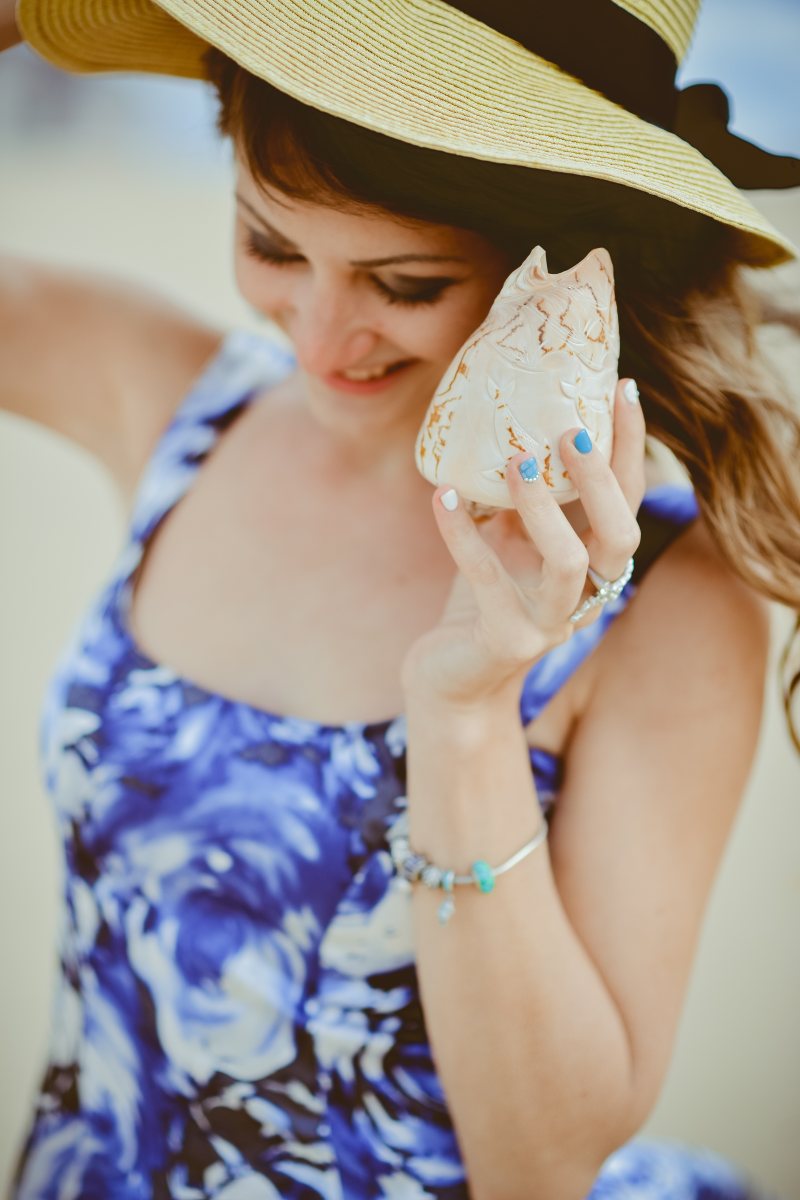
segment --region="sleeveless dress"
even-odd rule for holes
[[[254,396],[292,371],[293,356],[260,337],[237,330],[229,334],[175,414],[143,474],[123,552],[59,661],[45,698],[40,731],[44,773],[63,837],[66,867],[59,977],[48,1062],[11,1194],[20,1200],[465,1200],[469,1194],[459,1149],[427,1040],[414,965],[409,886],[393,873],[389,839],[405,818],[405,718],[336,726],[262,710],[208,690],[152,660],[136,645],[127,625],[132,576],[155,529],[184,494],[215,443]],[[590,1200],[746,1200],[748,1186],[716,1156],[638,1140],[620,1149],[605,1165]],[[520,718],[526,724],[542,709],[594,647],[634,593],[638,576],[598,620],[532,667],[521,695]],[[648,493],[640,517],[644,532],[639,571],[698,514],[692,491],[670,485]],[[531,768],[543,809],[557,801],[561,764],[550,752],[531,749]]]

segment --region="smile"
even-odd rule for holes
[[[353,368],[335,373],[339,376],[345,379],[357,381],[363,381],[381,378],[397,371],[408,365],[409,359],[391,364],[385,364],[369,368]]]
[[[367,394],[391,387],[401,374],[415,365],[420,360],[405,360],[390,365],[372,368],[354,369],[344,372],[333,373],[323,377],[324,384],[332,389],[353,394]]]

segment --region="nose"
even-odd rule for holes
[[[322,376],[356,364],[370,354],[379,336],[367,323],[362,300],[347,291],[345,286],[336,286],[321,279],[308,278],[298,282],[287,309],[285,329],[293,344],[300,368],[310,374]]]

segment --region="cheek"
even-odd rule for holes
[[[274,312],[283,305],[283,291],[277,271],[265,271],[259,263],[241,249],[237,249],[234,261],[234,276],[237,289],[244,300],[251,306],[263,312]]]
[[[435,352],[432,357],[447,359],[448,362],[456,355],[462,346],[477,329],[486,317],[496,296],[497,292],[491,287],[460,296],[448,313],[436,326],[436,335],[430,344]],[[431,323],[428,336],[433,333],[433,323]],[[502,284],[502,279],[497,288],[498,292]]]

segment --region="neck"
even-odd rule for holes
[[[303,444],[313,448],[315,457],[325,472],[341,481],[386,491],[390,489],[405,502],[415,493],[430,496],[431,486],[418,471],[415,460],[415,448],[418,432],[427,407],[425,403],[392,421],[383,421],[381,412],[376,408],[376,419],[371,421],[360,414],[348,420],[342,413],[315,407],[313,403],[306,405],[301,419],[305,428]]]

